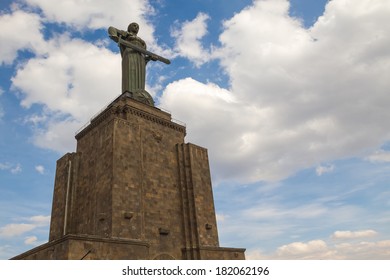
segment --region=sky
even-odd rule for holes
[[[148,64],[146,88],[154,98],[156,106],[171,112],[173,118],[185,122],[187,129],[186,141],[205,147],[209,154],[220,243],[224,247],[246,248],[247,259],[390,259],[390,78],[390,24],[390,1],[366,0],[130,0],[12,0],[1,0],[0,8],[0,259],[7,259],[48,241],[48,237],[56,160],[66,153],[75,151],[75,133],[93,116],[119,95],[121,84],[120,55],[117,45],[106,36],[109,25],[125,30],[131,21],[140,24],[139,36],[146,41],[148,49],[171,60],[170,66],[155,61]]]

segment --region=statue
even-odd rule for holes
[[[122,59],[122,93],[128,92],[132,98],[149,105],[154,106],[154,102],[152,97],[145,89],[145,72],[146,64],[151,60],[156,61],[158,60],[166,64],[170,64],[169,60],[146,50],[146,43],[141,38],[137,36],[139,29],[139,25],[133,21],[128,27],[127,31],[120,30],[113,27],[109,27],[108,30],[109,37],[119,45]]]

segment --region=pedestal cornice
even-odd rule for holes
[[[135,115],[144,119],[186,134],[186,129],[185,125],[180,124],[173,121],[170,113],[165,112],[158,108],[144,104],[135,100],[130,97],[125,93],[120,96],[111,103],[104,109],[99,113],[91,119],[90,123],[83,127],[78,131],[76,133],[75,138],[78,140],[84,136],[89,131],[95,127],[99,124],[109,119],[114,117],[118,117],[123,119],[127,119],[127,114]]]

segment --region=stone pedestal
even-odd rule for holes
[[[172,121],[170,114],[159,109],[139,102],[123,94],[104,110],[91,120],[90,124],[76,134],[77,151],[65,155],[57,161],[57,165],[50,230],[49,242],[20,255],[13,259],[245,259],[244,249],[221,248],[219,245],[207,150],[199,146],[184,143],[185,126]]]

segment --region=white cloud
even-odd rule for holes
[[[350,157],[363,156],[365,152],[383,144],[389,138],[390,99],[388,92],[390,81],[386,75],[390,70],[390,39],[386,34],[390,33],[387,17],[390,13],[390,3],[384,0],[373,6],[370,0],[361,0],[357,6],[353,0],[330,1],[323,16],[309,29],[305,29],[301,22],[288,15],[289,2],[285,0],[257,1],[224,23],[224,30],[220,36],[222,47],[212,55],[217,56],[230,79],[231,86],[228,90],[218,89],[233,97],[234,103],[224,102],[216,92],[215,85],[197,83],[196,90],[209,93],[196,95],[191,88],[195,83],[187,79],[175,82],[167,87],[161,100],[163,106],[174,113],[174,117],[186,122],[189,130],[188,139],[209,148],[213,173],[228,180],[235,179],[247,182],[263,180],[274,181],[283,179],[302,169],[316,166],[323,162]]]
[[[352,243],[332,244],[322,240],[314,240],[306,242],[295,242],[281,246],[274,252],[270,254],[266,254],[260,250],[253,250],[247,253],[247,259],[260,259],[303,260],[322,260],[326,259],[333,260],[345,259],[350,260],[387,260],[390,256],[390,240],[383,240],[375,242],[358,242]]]
[[[26,64],[19,68],[16,74],[12,79],[14,89],[23,92],[21,105],[28,107],[36,103],[45,105],[44,114],[37,119],[31,116],[30,120],[37,124],[41,123],[40,127],[35,127],[34,143],[39,146],[63,152],[74,149],[74,132],[85,123],[111,100],[120,94],[120,56],[106,49],[78,39],[72,39],[65,35],[51,39],[47,42],[48,52],[46,56],[38,56],[29,60]],[[31,84],[32,80],[41,82]]]
[[[95,112],[97,106],[101,106],[110,99],[106,96],[110,92],[119,92],[120,82],[120,57],[108,50],[78,39],[72,39],[65,35],[55,38],[47,42],[48,51],[47,55],[30,59],[26,64],[19,68],[14,78],[12,78],[13,86],[24,93],[22,105],[28,107],[35,103],[45,104],[50,110],[60,112],[64,114],[70,114],[76,118],[80,118],[86,114],[90,115]],[[39,80],[42,82],[36,83],[29,83],[33,80]],[[105,81],[101,83],[96,81]]]
[[[49,224],[51,216],[47,216],[39,215],[37,216],[33,216],[29,218],[27,218],[27,220],[35,224],[40,225],[45,225]]]
[[[18,174],[22,172],[22,169],[21,164],[17,163],[19,164],[17,164],[12,168],[10,170],[11,173],[14,174]]]
[[[8,224],[0,228],[0,237],[6,238],[10,238],[15,236],[19,236],[31,231],[38,227],[43,227],[48,225],[50,221],[50,216],[33,216],[31,217],[22,219],[26,221],[25,223],[18,223]]]
[[[320,176],[326,173],[330,173],[334,171],[334,165],[329,165],[325,166],[321,165],[316,168],[316,173],[319,177]]]
[[[245,211],[243,215],[252,219],[273,220],[287,219],[285,220],[294,219],[316,219],[330,214],[329,209],[323,205],[314,203],[312,204],[306,204],[301,206],[293,207],[286,207],[275,205],[270,205],[264,204],[260,206],[256,206]]]
[[[10,164],[8,163],[0,163],[0,170],[8,170],[10,168]]]
[[[3,237],[7,238],[21,235],[34,229],[37,227],[33,224],[19,223],[21,224],[9,224],[4,226],[0,228],[0,236]]]
[[[45,173],[45,169],[44,166],[40,165],[36,165],[38,166],[35,166],[35,169],[38,173],[43,174]]]
[[[28,236],[24,238],[24,244],[27,245],[34,246],[38,246],[46,242],[41,240],[40,239],[39,241],[37,236]]]
[[[281,246],[277,249],[276,254],[279,257],[288,259],[293,258],[291,259],[300,258],[306,259],[321,258],[328,257],[329,254],[334,255],[329,250],[326,243],[322,240],[313,240],[306,243],[300,242],[296,242]]]
[[[344,243],[335,245],[335,247],[339,252],[343,259],[357,259],[366,260],[370,259],[375,260],[388,260],[390,257],[390,240],[382,240],[375,242],[366,242],[348,243]]]
[[[44,27],[42,26],[41,19],[37,14],[29,13],[19,10],[15,10],[12,14],[0,14],[0,65],[4,63],[8,64],[12,63],[17,56],[18,50],[29,50],[35,53],[44,53],[45,49],[44,40],[40,30]]]
[[[61,152],[65,153],[70,151],[74,151],[75,149],[76,142],[74,138],[75,132],[81,128],[84,123],[80,121],[74,120],[65,120],[63,121],[54,119],[49,121],[43,129],[37,129],[34,131],[33,142],[36,146],[43,148]]]
[[[46,122],[48,118],[48,114],[50,114],[50,112],[47,112],[40,115],[35,114],[27,116],[24,120],[24,123],[32,124],[35,127],[41,124]]]
[[[148,1],[140,0],[117,0],[114,2],[110,2],[103,0],[94,0],[92,5],[90,1],[71,0],[55,2],[48,0],[23,0],[29,5],[40,8],[47,19],[53,22],[64,23],[79,29],[89,28],[92,29],[107,28],[111,25],[116,25],[119,27],[124,26],[123,29],[126,29],[130,19],[139,22],[141,26],[146,25],[145,16],[150,15],[154,13],[153,8],[149,5]]]
[[[388,151],[383,150],[379,150],[374,153],[366,158],[369,161],[374,163],[385,162],[390,162],[390,152]]]
[[[174,117],[187,123],[187,139],[192,142],[209,148],[212,152],[213,165],[212,170],[218,177],[222,177],[231,175],[236,176],[251,176],[252,169],[248,174],[246,169],[246,165],[237,165],[237,162],[241,162],[248,159],[248,155],[253,152],[252,147],[246,145],[258,135],[252,133],[253,125],[258,120],[252,120],[251,116],[256,115],[260,118],[266,117],[270,112],[249,106],[242,111],[237,110],[242,108],[241,104],[237,103],[231,92],[212,83],[206,84],[201,83],[191,78],[187,78],[172,83],[167,86],[160,101],[160,106],[174,112]],[[257,170],[259,173],[263,170]]]
[[[36,245],[38,240],[39,239],[35,236],[29,236],[25,238],[24,243],[24,244],[29,245]]]
[[[269,259],[269,258],[262,250],[258,249],[253,249],[255,250],[246,250],[245,254],[246,260],[262,260]]]
[[[223,214],[218,214],[217,212],[216,216],[216,220],[219,222],[224,222],[228,217],[227,216]]]
[[[348,239],[365,238],[372,237],[378,234],[377,233],[377,232],[373,230],[364,230],[360,231],[337,231],[333,233],[331,237],[334,239]]]
[[[88,1],[70,0],[57,2],[48,0],[23,0],[32,7],[36,7],[42,10],[45,20],[57,23],[63,23],[70,27],[80,30],[89,29],[95,30],[98,29],[107,29],[110,25],[122,30],[127,30],[128,25],[132,22],[137,22],[141,27],[138,35],[145,40],[151,50],[155,51],[164,56],[172,57],[172,52],[161,48],[158,44],[154,35],[154,27],[149,22],[148,18],[156,13],[148,1],[142,0],[116,0],[115,3],[104,0],[94,0],[93,5]]]
[[[0,170],[7,170],[13,174],[18,174],[22,172],[22,167],[20,163],[13,164],[6,162],[4,163],[0,163]]]
[[[209,51],[204,49],[202,45],[201,40],[207,33],[207,26],[206,22],[210,17],[206,14],[202,13],[198,13],[195,19],[191,21],[186,21],[179,26],[177,26],[171,30],[171,34],[176,40],[176,45],[175,49],[179,54],[179,55],[187,58],[193,62],[198,67],[202,64],[206,62],[210,59],[210,55]]]

